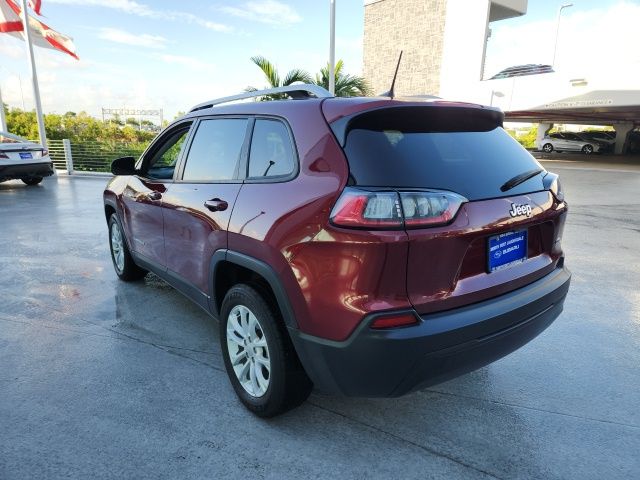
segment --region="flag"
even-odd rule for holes
[[[41,0],[28,0],[28,5],[37,15],[41,16]]]
[[[19,32],[23,30],[23,24],[21,19],[18,14],[16,14],[4,0],[0,0],[0,33],[6,33]]]
[[[72,38],[56,31],[52,29],[47,25],[29,15],[29,23],[32,40],[33,45],[45,48],[55,49],[66,53],[79,60],[75,48]],[[25,41],[21,16],[21,8],[16,4],[14,0],[0,0],[0,32],[9,34]],[[40,0],[33,0],[34,11],[38,12],[40,7]]]

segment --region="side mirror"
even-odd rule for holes
[[[115,175],[134,175],[136,172],[135,163],[136,161],[134,157],[128,156],[130,157],[122,157],[114,160],[111,165],[111,172]]]

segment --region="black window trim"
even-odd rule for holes
[[[196,118],[192,118],[193,123],[191,132],[183,154],[176,168],[175,183],[188,184],[236,184],[243,183],[244,178],[241,174],[243,166],[246,164],[246,158],[248,155],[250,136],[253,126],[253,118],[249,115],[238,115],[228,114],[226,115],[208,115]],[[201,122],[207,120],[221,120],[224,119],[239,119],[248,121],[244,139],[240,154],[240,158],[236,165],[234,172],[234,178],[226,180],[184,180],[183,177],[187,158],[197,131]]]
[[[285,118],[275,115],[227,114],[221,115],[207,115],[199,117],[190,117],[187,121],[193,122],[183,151],[177,164],[173,182],[178,183],[205,184],[220,183],[283,183],[291,181],[298,177],[300,170],[300,158],[292,128]],[[248,119],[247,129],[238,164],[233,179],[227,180],[188,181],[183,179],[184,170],[186,165],[187,156],[200,123],[205,120],[226,119],[235,119]],[[288,133],[290,144],[294,158],[294,168],[291,174],[266,177],[249,177],[249,163],[250,149],[255,123],[259,119],[274,120],[283,123]]]
[[[189,144],[192,135],[195,122],[193,118],[189,118],[172,125],[162,132],[153,140],[142,154],[136,163],[137,176],[145,180],[155,183],[174,183],[176,180],[176,174],[185,154],[186,148],[182,149],[175,166],[174,171],[173,178],[169,179],[161,179],[148,176],[148,171],[144,172],[141,170],[147,167],[148,159],[155,154],[158,149],[164,144],[167,137],[171,137],[176,131],[184,128],[188,125],[187,135],[185,139],[185,146]]]
[[[253,184],[254,183],[283,183],[291,181],[298,177],[300,170],[300,165],[299,154],[292,129],[285,118],[273,115],[253,115],[253,121],[249,135],[249,146],[244,167],[244,175],[245,183]],[[293,154],[293,159],[294,167],[291,173],[284,175],[261,177],[249,177],[249,171],[250,151],[253,138],[254,129],[256,120],[267,120],[278,121],[284,125],[288,133],[291,150]]]

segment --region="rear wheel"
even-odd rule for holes
[[[115,271],[119,278],[125,281],[130,281],[137,280],[144,277],[147,271],[136,265],[131,255],[124,237],[123,231],[115,213],[109,218],[109,238],[111,255]]]
[[[548,143],[545,143],[547,144],[544,144],[542,149],[545,153],[549,153],[553,152],[554,149],[552,144]]]
[[[588,144],[583,146],[582,151],[585,154],[589,155],[593,153],[594,151],[594,149],[592,145]]]
[[[270,304],[265,297],[252,287],[244,284],[239,284],[230,289],[222,304],[220,320],[220,338],[225,367],[234,390],[246,408],[261,417],[272,417],[297,406],[307,399],[312,389],[312,384],[301,365],[286,331],[276,307]]]
[[[26,177],[21,179],[26,185],[31,186],[39,184],[43,179],[43,177],[35,176],[31,176],[33,177]]]

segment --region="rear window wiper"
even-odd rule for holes
[[[523,173],[516,176],[512,178],[503,184],[500,188],[501,191],[504,192],[508,191],[526,181],[534,177],[540,173],[544,171],[544,169],[535,169]]]

